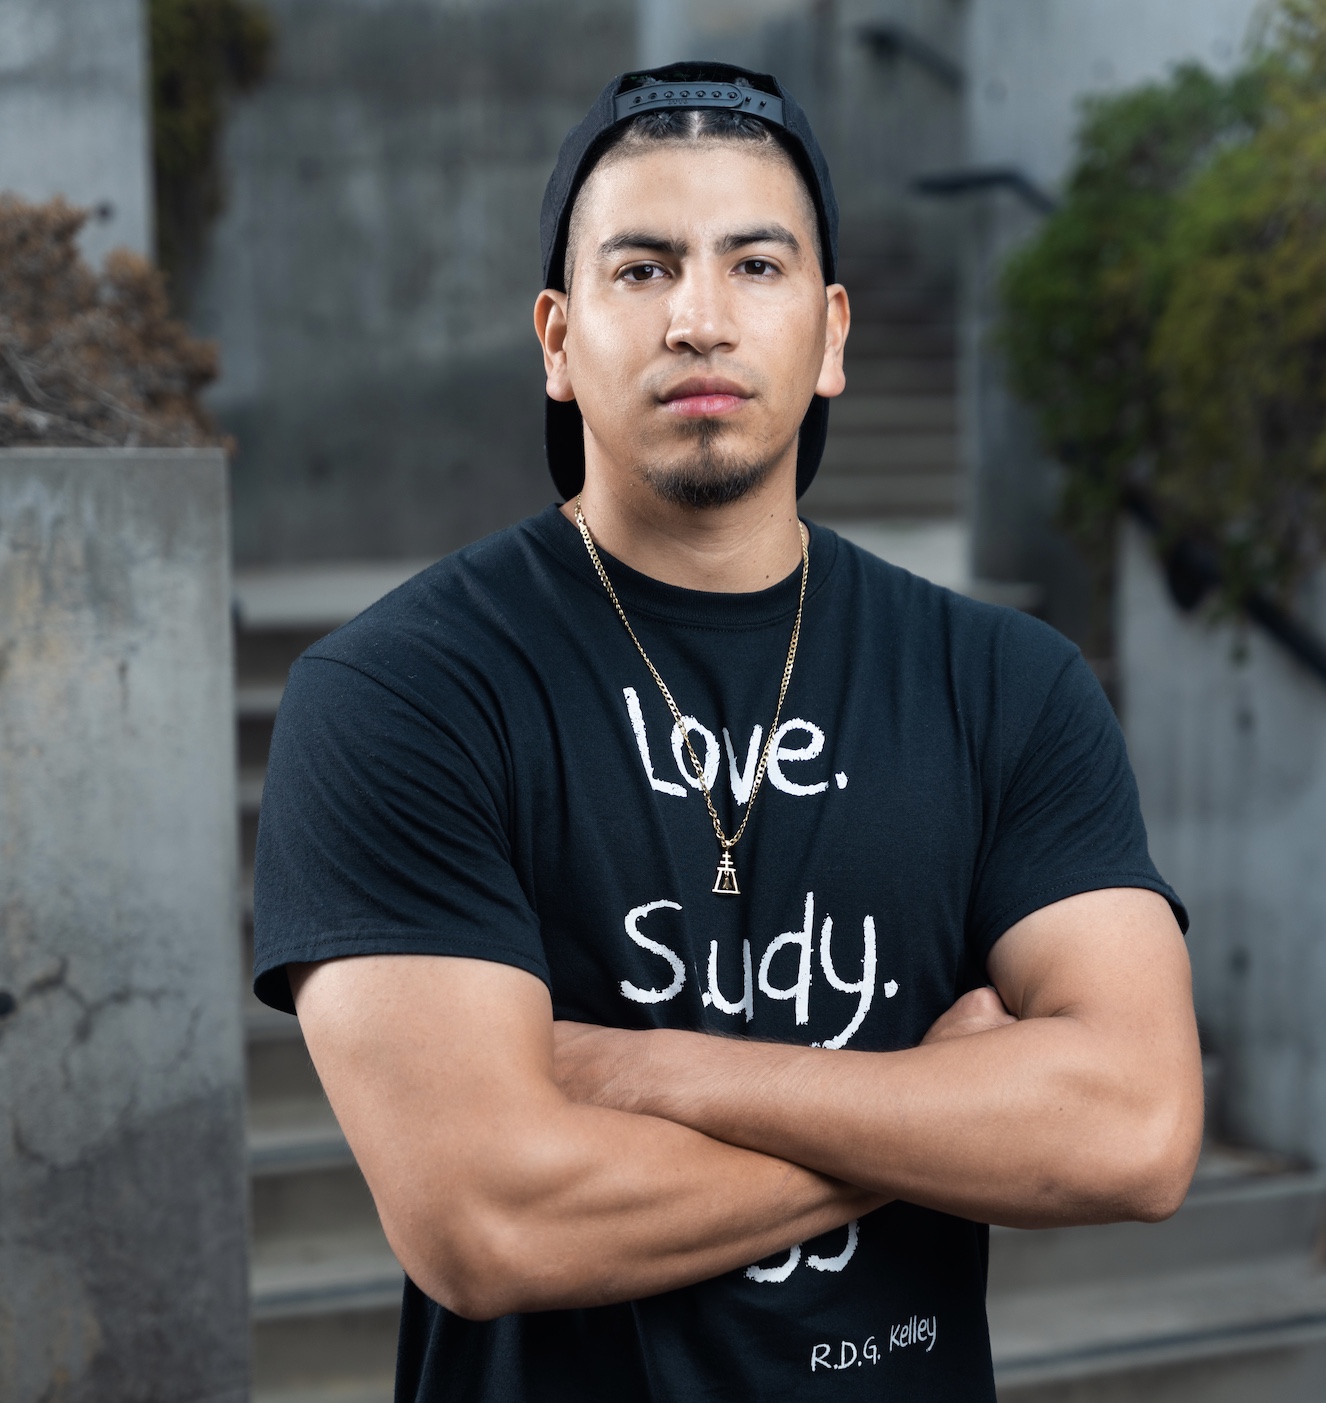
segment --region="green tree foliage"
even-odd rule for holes
[[[252,89],[266,73],[273,45],[273,26],[260,0],[149,0],[149,14],[158,256],[177,294],[186,286],[199,258],[207,227],[223,207],[224,189],[218,162],[218,143],[228,95]]]
[[[1002,341],[1015,387],[1037,412],[1045,442],[1067,468],[1062,518],[1103,570],[1112,553],[1115,523],[1126,491],[1143,488],[1161,508],[1173,534],[1199,537],[1217,553],[1231,607],[1256,589],[1286,597],[1326,553],[1326,0],[1285,0],[1271,20],[1256,57],[1233,78],[1219,79],[1195,66],[1181,67],[1165,82],[1086,104],[1077,158],[1062,207],[1004,269]]]

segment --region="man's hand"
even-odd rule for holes
[[[568,1021],[554,1023],[554,1078],[565,1096],[578,1104],[599,1106],[632,1113],[646,1113],[646,1100],[650,1081],[649,1060],[654,1032],[622,1030]],[[989,1031],[1018,1021],[1005,1007],[997,991],[990,985],[963,994],[930,1028],[922,1041],[923,1045]]]
[[[667,1030],[631,1033],[572,1026],[557,1035],[554,1076],[571,1099],[679,1122],[720,1140],[784,1158],[868,1190],[973,1219],[1026,1227],[1167,1217],[1182,1203],[1195,1166],[1202,1130],[1202,1081],[1186,949],[1167,902],[1145,889],[1112,889],[1069,898],[1023,919],[996,943],[988,964],[994,987],[966,994],[934,1024],[918,1048],[892,1053],[833,1051]]]
[[[649,1032],[624,1030],[560,1020],[553,1024],[553,1077],[562,1092],[572,1102],[639,1114],[643,1112],[642,1095],[646,1088]]]
[[[1018,1018],[1008,1012],[994,986],[985,986],[964,994],[932,1025],[922,1040],[922,1045],[935,1043],[988,1031],[1016,1023]]]

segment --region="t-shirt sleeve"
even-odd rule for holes
[[[1001,935],[1030,913],[1075,894],[1114,887],[1146,888],[1168,899],[1184,932],[1189,925],[1185,908],[1151,862],[1135,783],[1120,726],[1096,677],[1075,649],[1060,669],[1029,725],[1017,717],[1009,724],[1000,761],[1001,779],[973,889],[969,929],[982,962]],[[1008,692],[1018,694],[1023,678],[1009,681]]]
[[[508,963],[549,980],[538,920],[512,866],[505,812],[506,780],[501,745],[488,716],[467,714],[464,700],[454,718],[410,698],[358,667],[336,659],[305,656],[292,670],[275,728],[261,807],[255,864],[254,991],[274,1008],[294,1012],[285,964],[364,954],[430,954],[473,957]]]

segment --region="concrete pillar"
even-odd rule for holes
[[[0,191],[13,191],[32,201],[59,195],[97,212],[82,236],[83,252],[96,264],[111,247],[125,246],[150,257],[154,245],[144,0],[2,0],[0,16]]]
[[[7,1403],[109,1403],[113,1400],[238,1403],[247,1398],[248,1344],[239,948],[236,918],[236,823],[225,462],[220,450],[49,450],[0,451],[0,1391]]]
[[[656,67],[694,56],[691,46],[691,5],[689,0],[637,0],[637,13],[638,51],[636,61],[642,68]]]
[[[1189,938],[1199,1019],[1212,1049],[1223,1058],[1222,1131],[1233,1140],[1326,1164],[1326,810],[1326,686],[1263,633],[1180,613],[1172,602],[1149,542],[1132,527],[1125,530],[1120,572],[1119,640],[1124,721],[1154,858],[1189,906],[1193,922]],[[1326,578],[1300,600],[1299,611],[1326,632]]]

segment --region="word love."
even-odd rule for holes
[[[817,779],[796,767],[819,758],[825,747],[825,734],[821,728],[806,720],[794,718],[782,721],[772,738],[767,766],[768,784],[790,796],[814,796],[829,789],[829,779]],[[690,789],[699,790],[701,785],[686,750],[682,730],[674,721],[671,728],[671,751],[681,783],[657,776],[639,695],[634,687],[622,689],[643,768],[653,790],[684,799]],[[727,728],[722,728],[722,748],[727,760],[728,781],[737,804],[744,805],[750,797],[761,752],[763,729],[755,725],[741,761]],[[719,780],[721,755],[718,736],[692,716],[684,716],[683,721],[702,768],[705,786],[713,793]],[[848,776],[840,771],[833,778],[839,790],[847,787]]]
[[[722,991],[719,966],[719,941],[711,940],[708,954],[707,987],[700,996],[703,1004],[728,1015],[744,1015],[747,1024],[756,1018],[755,990],[773,1001],[793,1001],[796,1025],[809,1023],[814,961],[815,893],[807,892],[801,928],[778,935],[763,948],[756,973],[750,939],[742,941],[743,985],[740,999],[729,999]],[[873,916],[864,917],[861,977],[856,980],[844,978],[834,960],[832,917],[825,915],[819,929],[818,951],[820,968],[829,987],[839,993],[858,997],[856,1011],[841,1032],[817,1045],[834,1051],[843,1047],[862,1025],[873,1003],[877,980],[877,940]],[[658,936],[663,935],[656,918],[650,925],[650,935],[643,932],[642,923],[662,911],[683,912],[679,902],[660,900],[632,909],[625,918],[625,933],[636,946],[664,960],[672,972],[670,981],[658,988],[643,988],[628,980],[621,980],[620,991],[630,1001],[642,1004],[662,1004],[680,996],[688,977],[686,961]],[[885,999],[892,999],[900,987],[892,979],[883,985]]]

